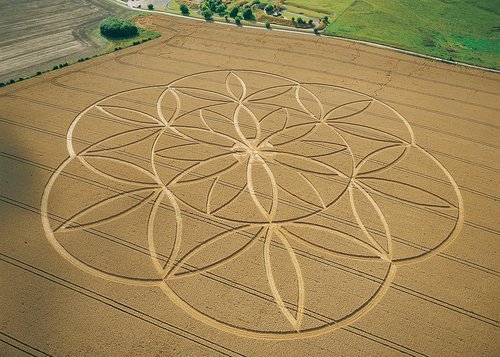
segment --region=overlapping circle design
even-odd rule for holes
[[[314,336],[346,326],[371,310],[389,289],[398,265],[419,263],[445,249],[458,235],[464,219],[462,198],[458,186],[448,171],[430,152],[419,146],[410,124],[401,114],[383,102],[350,89],[319,83],[303,83],[271,73],[245,70],[223,70],[192,74],[165,85],[131,89],[101,99],[80,113],[72,122],[67,133],[68,158],[55,170],[45,189],[41,206],[43,224],[48,240],[62,257],[86,273],[118,283],[159,287],[172,302],[190,316],[210,326],[242,336],[266,339],[292,339]],[[128,258],[128,249],[144,258]]]

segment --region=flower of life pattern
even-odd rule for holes
[[[302,83],[275,74],[244,70],[204,72],[187,76],[163,86],[152,86],[119,92],[96,102],[78,115],[69,127],[67,138],[68,157],[49,179],[42,200],[42,221],[49,241],[66,260],[92,275],[120,283],[159,287],[173,303],[192,317],[208,325],[241,336],[268,339],[290,339],[314,336],[346,326],[372,309],[388,290],[399,265],[417,263],[443,250],[458,234],[464,220],[462,196],[452,176],[435,157],[417,144],[413,130],[405,118],[388,105],[356,91],[321,83]]]

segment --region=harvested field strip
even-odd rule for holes
[[[290,47],[282,46],[276,47],[276,41],[266,41],[265,37],[260,41],[259,46],[249,46],[251,47],[278,50],[293,54],[300,54],[309,53],[314,49],[314,56],[311,55],[312,58],[319,58],[332,59],[332,54],[328,52],[331,44],[336,48],[343,49],[361,54],[368,54],[379,59],[393,60],[397,59],[399,62],[420,66],[425,61],[425,68],[431,68],[436,69],[442,73],[455,73],[467,77],[477,77],[485,80],[499,83],[500,79],[494,73],[484,72],[480,74],[474,73],[465,67],[444,64],[429,60],[415,59],[411,56],[395,53],[392,51],[384,49],[380,50],[346,41],[323,38],[312,41],[308,37],[292,34],[286,34],[278,33],[275,35],[284,38],[292,38],[298,44],[292,48],[299,48],[300,51],[290,50]],[[235,33],[239,29],[228,28],[221,26],[213,29],[220,39],[225,36],[238,36],[245,44],[245,48],[247,48],[248,40],[252,38],[252,30],[248,30]],[[180,38],[199,39],[213,41],[213,38],[207,36],[201,31],[196,30],[188,36],[169,28],[165,28],[166,31],[179,35]],[[228,43],[235,43],[229,39],[226,39]],[[275,46],[263,46],[267,43]],[[318,55],[318,52],[323,52],[325,55]]]
[[[165,321],[160,320],[139,310],[121,303],[120,302],[77,284],[71,282],[61,277],[48,272],[10,256],[0,253],[0,258],[3,262],[14,266],[25,271],[50,281],[67,289],[71,290],[88,298],[95,300],[121,312],[136,318],[142,321],[153,325],[164,330],[202,346],[209,350],[228,356],[236,355],[243,356],[235,351],[208,340],[172,325]],[[17,202],[4,198],[0,198],[4,202],[8,203],[22,209],[30,211],[38,214],[40,213],[32,210],[35,208],[27,206],[21,202]]]
[[[111,14],[118,16],[135,16],[132,11],[122,7],[110,0],[101,1],[89,0],[79,0],[75,2],[67,2],[54,0],[40,1],[34,1],[22,0],[3,4],[0,16],[0,29],[3,33],[0,43],[2,50],[0,57],[0,81],[4,82],[11,79],[33,75],[37,72],[51,69],[55,65],[67,62],[75,62],[80,58],[91,57],[101,52],[107,45],[104,39],[97,40],[91,36],[92,30],[97,28],[100,21]]]
[[[277,53],[289,56],[287,58],[290,62],[292,59],[296,60],[301,57],[310,58],[307,52],[312,49],[305,48],[300,51],[295,51],[284,48],[278,48],[270,46],[265,46],[262,42],[257,46],[247,45],[244,47],[269,51],[269,55],[263,57],[266,58],[272,58],[272,55]],[[169,46],[189,50],[199,50],[208,53],[216,54],[216,52],[201,48],[205,48],[201,44],[212,43],[214,44],[218,41],[202,35],[200,36],[190,36],[189,40],[179,45],[176,44],[172,41],[168,43]],[[314,59],[316,62],[319,58],[331,64],[333,62],[348,64],[354,64],[358,67],[374,70],[388,70],[386,63],[383,67],[379,65],[374,66],[357,62],[353,63],[352,59],[346,59],[344,60],[327,55],[315,54]],[[484,90],[480,88],[474,88],[455,82],[449,82],[439,81],[423,76],[420,79],[425,82],[430,83],[435,83],[449,85],[455,88],[462,88],[464,89],[484,92]],[[407,75],[409,73],[399,72],[396,70],[399,59],[398,62],[394,63],[394,69],[390,67],[390,72],[394,74]],[[240,52],[234,57],[244,59],[251,58],[251,55],[241,55],[245,52]],[[500,80],[492,78],[491,79],[496,85],[500,84]],[[264,63],[274,64],[276,61],[267,60],[263,60]],[[494,91],[484,93],[495,95]],[[201,41],[198,43],[194,42],[196,41]],[[426,63],[425,67],[429,67]],[[228,42],[233,42],[229,40]]]
[[[24,342],[0,331],[0,341],[7,345],[8,345],[17,350],[25,353],[32,356],[51,356],[43,351]]]

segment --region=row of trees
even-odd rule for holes
[[[240,8],[236,6],[229,11],[228,10],[227,5],[220,0],[204,0],[199,6],[200,11],[204,18],[208,20],[212,20],[215,13],[222,17],[229,17],[241,20],[241,19],[250,20],[256,20],[252,10],[252,6],[249,4],[244,5],[241,9],[241,16],[239,15],[240,11]],[[254,0],[252,5],[260,4],[260,0]]]
[[[242,20],[255,20],[255,16],[252,9],[256,7],[265,11],[268,16],[276,12],[280,12],[283,8],[283,4],[277,2],[273,5],[269,4],[261,4],[260,0],[255,0],[242,6],[234,6],[229,10],[227,4],[221,0],[203,0],[199,6],[200,13],[207,20],[213,20],[213,15],[216,14],[226,19],[226,23],[231,18],[235,19],[235,24],[240,25]],[[312,19],[306,21],[300,17],[296,18],[298,19],[292,18],[292,26],[304,28],[314,28],[316,34],[328,24],[328,17],[325,17],[319,20],[319,25],[316,27]],[[189,15],[190,11],[189,7],[183,3],[180,6],[180,10],[183,15]],[[266,21],[266,28],[270,28],[270,23]]]

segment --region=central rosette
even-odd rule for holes
[[[282,79],[270,86],[248,79],[250,86],[246,84],[245,72],[240,74],[229,73],[221,86],[211,84],[214,90],[206,90],[180,81],[166,90],[162,97],[161,106],[178,108],[155,147],[155,162],[158,173],[167,187],[176,197],[187,205],[201,212],[232,221],[250,223],[277,223],[293,220],[311,215],[327,208],[346,192],[353,173],[353,158],[350,149],[342,137],[328,124],[325,109],[316,96],[305,86]],[[175,176],[161,168],[167,159],[168,163],[181,168]]]
[[[266,159],[270,159],[276,154],[272,151],[273,145],[267,142],[263,144],[259,145],[256,140],[251,140],[247,143],[238,143],[234,144],[231,150],[233,151],[234,157],[241,161],[248,157],[254,161],[262,161]]]

